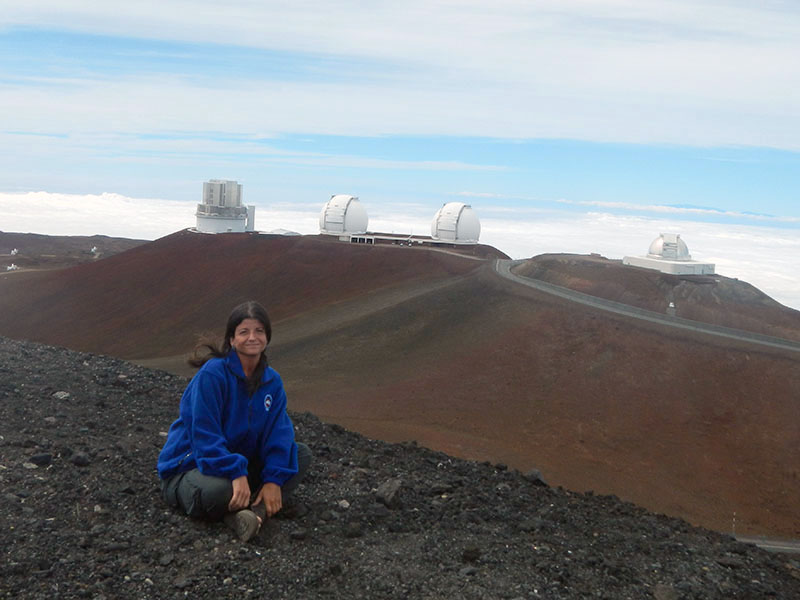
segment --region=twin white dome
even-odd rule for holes
[[[368,220],[367,212],[356,197],[349,195],[340,194],[332,195],[330,200],[323,207],[319,219],[320,233],[335,234],[358,234],[367,232]]]
[[[458,202],[449,202],[438,210],[433,219],[431,226],[431,236],[434,240],[438,240],[456,243],[477,243],[480,235],[480,222],[475,212],[470,205]]]
[[[480,235],[480,222],[472,207],[460,202],[451,202],[444,205],[436,212],[431,225],[431,236],[434,241],[453,243],[473,244],[477,243]],[[367,232],[368,222],[367,212],[357,197],[343,194],[332,195],[322,209],[319,218],[320,232],[324,234],[342,235],[353,234],[363,234]]]

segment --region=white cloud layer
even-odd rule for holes
[[[0,193],[0,230],[7,232],[34,233],[49,235],[74,235],[87,236],[98,235],[153,240],[193,225],[196,203],[151,199],[129,198],[118,194],[108,193],[96,195],[77,195],[41,192],[31,192],[20,194]]]
[[[613,215],[601,212],[570,216],[532,210],[509,217],[482,217],[481,242],[496,247],[514,258],[525,258],[544,253],[598,253],[615,260],[628,255],[644,255],[658,233],[680,233],[695,260],[715,263],[717,273],[747,281],[785,305],[800,309],[800,281],[797,277],[800,240],[796,229],[708,223]],[[0,193],[0,231],[31,232],[53,235],[104,235],[142,239],[155,239],[195,224],[195,203],[125,197],[118,194],[74,195],[38,192],[21,194]],[[256,228],[262,231],[282,229],[305,234],[317,234],[320,204],[276,204],[256,207]],[[429,235],[431,216],[420,205],[369,206],[370,230]]]

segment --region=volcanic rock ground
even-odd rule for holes
[[[800,562],[788,556],[770,554],[727,536],[621,502],[616,497],[575,493],[542,485],[533,472],[524,474],[501,465],[461,460],[409,443],[383,443],[323,423],[309,413],[293,414],[298,439],[309,444],[316,457],[308,477],[284,511],[269,521],[253,541],[242,545],[222,524],[191,520],[166,507],[159,496],[155,462],[169,424],[175,417],[186,379],[111,358],[0,338],[0,524],[0,598],[95,598],[466,598],[748,599],[800,597]]]

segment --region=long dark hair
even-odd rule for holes
[[[199,368],[209,360],[213,358],[225,358],[231,350],[230,340],[234,337],[236,328],[246,319],[250,318],[258,320],[264,327],[268,344],[271,338],[271,323],[265,308],[259,303],[255,301],[248,301],[235,307],[228,318],[225,333],[223,340],[205,337],[200,340],[191,356],[187,361],[191,366]],[[261,354],[258,365],[251,376],[247,378],[248,392],[251,395],[256,391],[260,384],[262,376],[268,365],[266,349]]]

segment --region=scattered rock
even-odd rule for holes
[[[363,530],[361,524],[357,522],[350,522],[345,525],[344,532],[345,537],[350,538],[355,538],[363,536]]]
[[[467,546],[463,551],[461,556],[462,562],[474,562],[478,560],[481,555],[481,549],[477,546]]]
[[[304,502],[293,502],[283,506],[278,515],[280,518],[291,519],[296,519],[304,517],[309,513],[309,508]]]
[[[162,566],[167,566],[172,563],[175,557],[173,553],[167,552],[160,556],[158,563]]]
[[[121,541],[123,542],[112,542],[108,543],[103,546],[103,550],[111,552],[115,552],[127,550],[130,548],[130,544],[127,542]]]
[[[373,504],[368,507],[367,512],[368,515],[374,518],[381,519],[388,517],[391,513],[389,509],[383,504]]]
[[[653,590],[653,598],[656,600],[679,600],[679,596],[677,592],[671,587],[663,584],[657,584]]]
[[[71,456],[70,461],[76,466],[80,467],[84,467],[89,466],[91,461],[89,455],[83,452],[77,452]]]
[[[192,585],[191,579],[183,577],[179,577],[179,578],[175,580],[173,586],[179,589],[184,590]]]
[[[50,464],[52,460],[52,455],[48,453],[40,453],[34,455],[30,457],[29,461],[34,464],[40,466],[46,466]]]
[[[339,517],[334,511],[330,510],[323,510],[319,516],[320,520],[327,522],[334,521],[338,519]]]
[[[531,469],[523,474],[524,479],[539,486],[547,487],[548,485],[543,477],[541,472],[537,469]]]
[[[391,519],[388,524],[388,530],[393,533],[404,533],[410,530],[408,523],[402,519]]]
[[[728,556],[724,556],[717,559],[717,563],[723,566],[731,568],[742,568],[746,566],[745,562],[741,559],[736,557]]]
[[[402,486],[402,480],[397,478],[393,479],[390,479],[381,484],[376,491],[376,496],[377,500],[383,503],[388,509],[396,509],[401,507],[401,502],[399,493]]]

